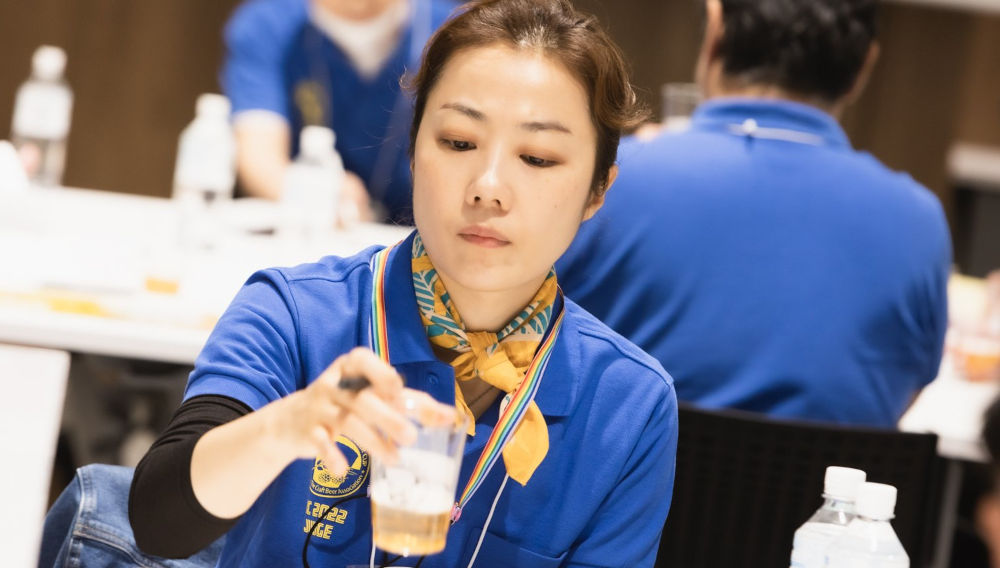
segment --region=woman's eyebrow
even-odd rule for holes
[[[571,130],[558,121],[531,121],[533,122],[522,123],[521,127],[531,132],[546,131],[553,131],[568,134],[572,134]]]
[[[477,121],[485,121],[485,116],[482,112],[460,103],[446,103],[441,106],[441,109],[447,109],[459,112]]]
[[[520,127],[530,132],[551,131],[567,134],[572,134],[572,131],[561,122],[552,120],[554,121],[533,121],[522,123]],[[445,103],[440,108],[458,112],[476,121],[485,122],[486,120],[484,113],[471,107],[461,103]]]

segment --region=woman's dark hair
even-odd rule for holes
[[[519,49],[537,50],[562,63],[583,86],[589,98],[590,114],[597,133],[596,159],[591,191],[598,196],[606,190],[609,170],[614,164],[622,132],[638,125],[646,116],[644,109],[640,106],[629,79],[625,58],[618,47],[593,16],[577,11],[568,0],[477,0],[467,4],[435,33],[425,48],[421,68],[408,87],[415,93],[415,107],[410,136],[410,156],[412,160],[417,135],[429,95],[449,60],[460,50],[500,43]]]
[[[829,102],[835,101],[850,91],[863,65],[869,48],[875,37],[877,0],[721,0],[724,26],[720,50],[725,75],[753,84],[775,85],[795,94],[818,97]]]

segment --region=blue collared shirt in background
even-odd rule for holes
[[[946,284],[951,262],[949,231],[937,197],[903,173],[892,172],[867,153],[855,151],[837,122],[821,110],[799,103],[743,99],[719,99],[706,102],[695,113],[689,131],[663,134],[650,141],[626,140],[619,151],[620,173],[596,217],[585,223],[569,251],[556,265],[565,294],[658,359],[674,378],[678,399],[711,408],[727,407],[767,413],[772,416],[893,427],[917,391],[937,376],[946,324]]]

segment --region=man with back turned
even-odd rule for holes
[[[697,79],[706,100],[695,113],[688,131],[662,134],[649,141],[627,140],[619,149],[620,175],[602,210],[582,227],[575,242],[556,267],[566,294],[660,360],[674,378],[679,399],[709,408],[728,407],[767,413],[773,416],[892,427],[917,392],[937,375],[946,323],[946,285],[951,253],[947,223],[937,197],[905,174],[892,172],[872,156],[853,149],[836,119],[858,96],[877,59],[875,0],[706,0],[706,31],[697,66]]]

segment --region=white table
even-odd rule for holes
[[[951,367],[951,362],[946,358],[942,365],[942,370],[937,379],[924,389],[899,423],[900,430],[911,432],[933,432],[939,436],[938,453],[944,458],[984,463],[989,461],[989,456],[980,438],[983,421],[983,414],[992,401],[1000,394],[1000,385],[993,383],[973,383],[958,377]]]
[[[275,213],[271,205],[249,200],[236,202],[222,219],[216,246],[209,250],[180,248],[178,234],[179,211],[172,200],[77,189],[34,189],[22,194],[0,194],[0,343],[15,343],[127,358],[191,364],[203,345],[214,322],[247,277],[257,269],[313,261],[327,254],[350,255],[372,244],[391,244],[405,237],[409,228],[364,223],[311,242],[296,242],[265,236],[254,236],[239,228],[241,223]],[[175,293],[157,293],[147,290],[149,277],[174,281],[180,286]]]
[[[52,464],[54,458],[70,358],[66,352],[0,345],[0,374],[4,382],[4,396],[0,398],[0,450],[5,459],[0,471],[0,531],[3,548],[3,565],[15,568],[32,568],[37,565],[42,523],[46,508]]]
[[[956,143],[950,148],[947,159],[948,172],[951,179],[955,182],[971,184],[975,187],[1000,191],[1000,148],[966,143]],[[1000,0],[997,0],[998,12],[1000,12]]]

